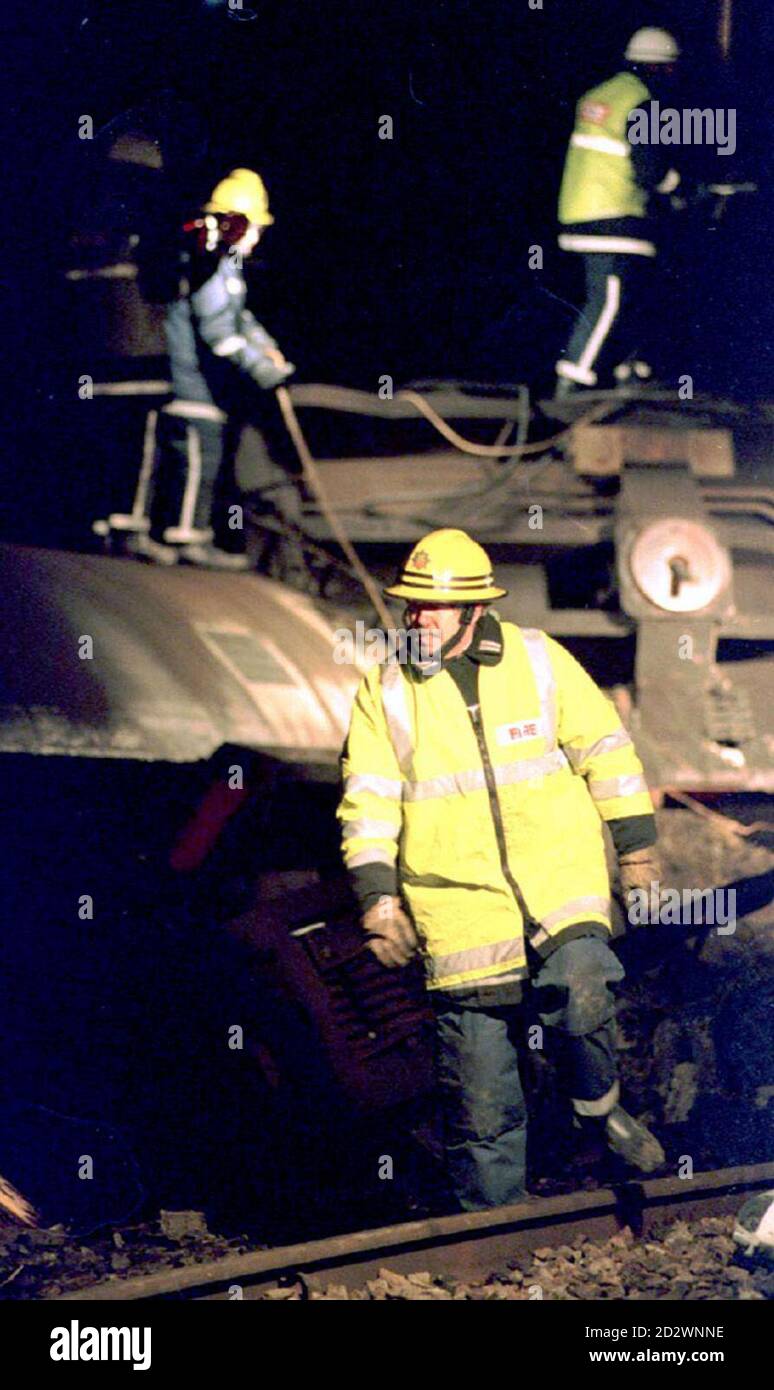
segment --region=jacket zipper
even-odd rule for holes
[[[522,915],[525,933],[529,934],[529,927],[532,920],[521,890],[512,875],[508,861],[506,842],[494,771],[485,738],[480,704],[467,707],[477,742],[482,762],[503,875],[512,891]]]

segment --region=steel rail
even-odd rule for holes
[[[648,1236],[674,1220],[736,1212],[744,1195],[774,1187],[774,1162],[696,1174],[692,1179],[660,1178],[564,1196],[533,1200],[489,1210],[404,1223],[305,1243],[222,1257],[207,1263],[104,1282],[58,1295],[46,1301],[109,1301],[163,1299],[230,1299],[237,1285],[243,1298],[255,1298],[284,1279],[301,1277],[309,1290],[337,1283],[353,1289],[376,1277],[383,1266],[403,1275],[425,1271],[464,1279],[485,1276],[515,1257],[543,1247],[565,1244],[580,1235],[602,1241],[628,1225],[637,1236]]]

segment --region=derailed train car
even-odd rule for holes
[[[83,1211],[85,1186],[73,1180],[56,1200],[50,1198],[63,1169],[45,1159],[69,1141],[85,1152],[102,1151],[94,1132],[73,1139],[72,1124],[123,1129],[161,1192],[171,1172],[184,1192],[180,1153],[207,1151],[198,1171],[223,1163],[222,1148],[245,1153],[292,1111],[296,1121],[314,1107],[306,1134],[319,1136],[333,1115],[365,1116],[409,1102],[431,1086],[431,1046],[421,980],[415,972],[391,976],[366,949],[339,862],[335,817],[339,761],[358,669],[335,662],[335,613],[264,578],[160,571],[127,560],[7,545],[0,547],[3,592],[0,751],[4,770],[3,831],[7,860],[3,958],[3,1151],[0,1171],[57,1220]],[[12,1136],[30,1136],[23,1159],[13,1148]],[[112,1176],[121,1167],[110,1142]]]

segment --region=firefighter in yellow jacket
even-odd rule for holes
[[[657,206],[666,203],[680,183],[680,174],[672,165],[672,146],[639,142],[633,121],[639,112],[643,117],[654,100],[668,106],[673,93],[680,46],[666,30],[649,27],[635,31],[626,47],[624,69],[584,94],[578,102],[559,195],[560,248],[584,260],[587,299],[575,322],[569,342],[556,365],[556,398],[593,388],[650,378],[652,369],[647,357],[648,332],[644,325],[649,299],[658,291],[651,279],[657,253]]]
[[[343,832],[343,852],[373,951],[384,965],[399,968],[421,949],[436,1017],[448,1171],[458,1200],[465,1210],[517,1201],[526,1189],[526,1112],[514,1039],[525,990],[534,990],[539,1017],[557,1047],[559,1064],[579,1123],[600,1129],[612,1149],[641,1171],[651,1171],[664,1160],[659,1142],[620,1106],[616,1066],[614,1002],[608,986],[624,973],[610,946],[610,899],[601,822],[608,824],[619,859],[623,891],[648,885],[658,876],[654,811],[637,754],[612,705],[570,653],[544,633],[500,621],[488,606],[507,592],[496,586],[487,552],[462,531],[443,528],[419,541],[387,595],[405,601],[405,640],[389,660],[368,670],[358,689],[343,759],[343,794],[338,813]]]

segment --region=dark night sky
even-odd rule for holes
[[[25,232],[19,240],[25,267],[12,282],[14,302],[13,362],[26,361],[19,388],[21,449],[25,449],[25,400],[37,425],[42,408],[55,411],[58,383],[90,368],[97,347],[70,341],[59,283],[68,234],[93,216],[92,146],[77,139],[77,117],[89,112],[98,131],[132,108],[148,104],[162,115],[170,174],[164,185],[170,217],[208,190],[214,176],[241,162],[256,166],[266,177],[277,222],[266,241],[256,306],[299,368],[299,379],[324,379],[373,387],[382,371],[400,380],[435,374],[539,383],[555,358],[580,293],[573,267],[553,249],[556,193],[574,104],[583,89],[616,71],[626,39],[639,23],[662,23],[677,33],[685,49],[685,105],[737,106],[739,147],[733,159],[698,150],[698,175],[764,181],[772,21],[769,0],[737,0],[734,60],[723,68],[716,53],[716,0],[611,5],[600,0],[544,0],[544,10],[530,10],[527,0],[446,0],[313,3],[255,1],[254,21],[228,19],[225,5],[192,0],[63,0],[55,7],[15,6],[10,15],[15,149],[5,161]],[[686,220],[675,232],[665,271],[661,313],[678,368],[692,371],[702,385],[751,397],[771,390],[765,284],[769,258],[763,191],[711,232]],[[545,270],[527,270],[527,247],[545,246]],[[385,113],[394,119],[394,140],[378,140],[377,121]]]

